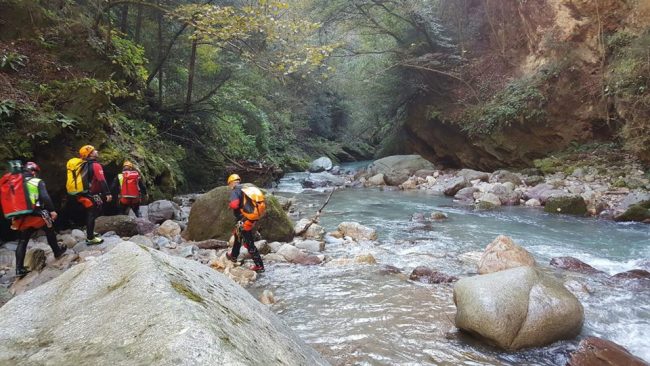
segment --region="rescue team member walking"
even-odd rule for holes
[[[8,173],[0,179],[0,189],[3,214],[8,218],[12,219],[12,229],[19,231],[19,239],[16,251],[16,277],[23,277],[31,272],[24,267],[24,261],[28,243],[33,234],[41,228],[45,231],[47,241],[53,252],[55,258],[61,257],[68,248],[59,246],[52,222],[57,219],[57,213],[45,186],[45,182],[38,178],[41,169],[35,162],[28,162],[25,166],[24,172],[19,171],[20,162],[13,162],[12,173]]]
[[[115,194],[119,197],[119,203],[122,208],[122,213],[128,215],[129,209],[132,209],[136,217],[140,217],[140,205],[142,197],[146,195],[146,188],[139,172],[135,169],[133,163],[126,161],[123,164],[123,172],[117,175],[111,186],[111,192]]]
[[[86,224],[87,245],[93,245],[102,243],[103,239],[94,234],[95,220],[100,216],[105,197],[106,202],[111,202],[112,198],[104,175],[103,168],[97,161],[98,155],[98,151],[91,145],[85,145],[79,151],[80,158],[73,158],[69,160],[67,164],[68,174],[68,180],[66,184],[66,188],[69,194],[75,196],[77,200],[85,208],[87,217]]]
[[[257,221],[263,216],[265,209],[264,195],[257,187],[242,187],[241,183],[241,179],[237,174],[233,174],[228,177],[227,183],[232,191],[230,197],[229,208],[232,209],[237,222],[233,232],[235,238],[233,247],[231,253],[226,253],[226,257],[235,263],[239,254],[242,243],[253,258],[254,264],[250,269],[257,272],[264,272],[264,265],[260,254],[255,245],[252,231]]]

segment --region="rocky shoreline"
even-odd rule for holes
[[[34,271],[24,278],[13,282],[13,242],[5,243],[0,249],[0,304],[49,282],[79,265],[90,265],[126,242],[133,243],[141,248],[191,260],[220,272],[241,286],[249,286],[259,275],[240,263],[229,262],[225,256],[230,244],[227,240],[230,224],[226,223],[222,228],[211,225],[212,220],[224,221],[216,207],[226,207],[220,203],[229,193],[221,187],[202,195],[180,198],[174,201],[157,201],[146,207],[146,219],[123,216],[101,217],[96,227],[106,241],[102,244],[88,247],[84,242],[85,234],[79,230],[60,232],[58,239],[70,249],[61,259],[55,260],[43,236],[30,240],[26,264]],[[606,178],[599,176],[587,179],[579,174],[564,176],[557,174],[542,176],[504,171],[489,173],[465,169],[456,171],[436,169],[418,156],[389,157],[389,163],[380,159],[361,171],[354,173],[333,169],[310,173],[304,186],[311,186],[317,180],[319,188],[346,187],[379,187],[385,190],[422,190],[431,194],[449,196],[478,210],[494,209],[503,205],[518,205],[545,208],[546,212],[619,219],[630,207],[641,206],[649,199],[647,178],[638,178],[645,186],[634,190],[613,188]],[[525,315],[510,328],[519,330],[510,337],[511,330],[491,328],[499,319],[475,324],[463,314],[456,322],[458,327],[508,349],[540,346],[555,340],[575,337],[582,325],[582,309],[577,299],[590,291],[585,284],[572,280],[560,283],[544,274],[549,268],[604,277],[614,286],[624,286],[634,291],[647,289],[650,282],[650,273],[641,268],[609,277],[577,259],[568,257],[555,258],[540,272],[533,256],[506,237],[499,237],[482,252],[465,253],[459,260],[476,265],[476,271],[460,278],[465,299],[482,298],[485,302],[492,297],[475,294],[485,285],[473,285],[473,281],[487,281],[484,276],[523,267],[533,269],[505,277],[520,278],[530,286],[522,291],[527,293],[536,288],[547,289],[549,296],[562,292],[567,311],[553,314],[543,311],[543,305],[533,305],[542,313],[536,313],[535,318],[553,325],[570,313],[574,321],[564,330],[544,335],[519,333],[525,323],[533,330],[544,326],[528,324]],[[260,240],[255,243],[271,271],[274,264],[340,266],[381,265],[387,273],[394,274],[403,279],[432,285],[455,286],[459,278],[420,265],[409,274],[402,274],[402,269],[378,262],[371,253],[357,253],[352,256],[331,257],[323,253],[328,246],[363,247],[378,240],[376,230],[356,222],[341,222],[333,232],[328,233],[316,223],[304,218],[294,224],[285,217],[292,211],[292,200],[269,194],[268,200],[271,213],[267,226],[275,229],[267,235],[284,239],[290,231],[292,239]],[[594,353],[609,350],[626,362],[641,362],[619,346],[604,340],[584,339],[591,346],[579,347],[583,355],[575,359],[590,360]],[[459,314],[477,313],[481,305],[458,297]],[[542,301],[545,295],[538,294],[517,304],[513,314],[528,308],[528,301]],[[263,304],[272,304],[277,300],[271,291],[265,290],[258,300]],[[415,217],[411,220],[445,221],[446,215],[434,211],[430,217]],[[215,211],[215,217],[192,218],[192,212],[204,212]],[[248,259],[248,253],[242,248],[242,259]],[[573,360],[572,365],[588,365]],[[331,185],[330,176],[337,179]],[[505,301],[493,298],[497,304]]]
[[[383,189],[421,190],[434,195],[453,197],[456,202],[484,210],[504,206],[515,206],[540,207],[550,213],[571,214],[620,221],[633,221],[650,223],[650,176],[639,163],[630,163],[624,167],[595,167],[583,166],[564,168],[570,173],[558,172],[544,174],[543,169],[531,168],[519,171],[499,170],[492,172],[485,172],[468,169],[440,169],[418,155],[395,155],[374,161],[367,168],[354,172],[345,172],[323,157],[313,162],[309,174],[301,183],[304,188],[357,187],[375,187]]]
[[[634,221],[650,223],[650,180],[639,166],[631,165],[626,179],[634,182],[633,188],[618,186],[621,178],[600,174],[597,169],[583,168],[576,168],[568,175],[560,172],[544,175],[537,169],[527,169],[521,172],[498,170],[494,172],[483,172],[469,169],[453,170],[439,170],[417,155],[385,157],[374,162],[366,169],[357,172],[349,186],[378,187],[385,189],[422,190],[433,195],[442,195],[452,197],[461,204],[472,205],[477,209],[492,209],[499,206],[514,206],[543,207],[546,212],[595,217],[620,221]]]

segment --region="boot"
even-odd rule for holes
[[[25,269],[27,268],[21,267],[23,268],[16,268],[16,277],[21,278],[25,277],[25,276],[31,272],[32,271]]]
[[[251,270],[256,272],[259,273],[265,272],[265,270],[264,266],[261,266],[256,264],[256,265],[251,266],[250,269]]]

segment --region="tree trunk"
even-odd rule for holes
[[[120,26],[120,32],[126,34],[128,30],[128,18],[129,6],[128,4],[124,4],[121,15]]]
[[[108,55],[109,53],[109,49],[110,45],[112,42],[112,24],[111,20],[110,7],[109,9],[106,13],[107,21],[107,32],[105,46],[105,54]],[[109,3],[110,5],[110,0]]]
[[[198,43],[197,39],[192,40],[192,47],[189,66],[189,73],[187,90],[186,107],[186,111],[188,110],[191,104],[193,84],[195,67],[196,59],[196,51]]]
[[[140,43],[141,36],[141,32],[143,17],[143,7],[142,5],[138,5],[138,6],[135,29],[135,35],[134,39],[136,43]]]
[[[163,56],[164,56],[163,51],[163,16],[162,12],[158,12],[158,17],[158,64],[160,64],[160,67],[158,71],[158,93],[159,105],[162,110],[163,104],[163,65],[164,61]],[[157,1],[158,5],[160,4],[160,0]]]

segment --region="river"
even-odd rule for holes
[[[491,211],[476,211],[456,204],[449,198],[431,195],[422,191],[386,191],[350,188],[335,192],[321,217],[321,225],[332,232],[341,221],[356,221],[377,229],[380,238],[376,244],[350,246],[328,244],[323,254],[335,258],[371,253],[379,265],[321,266],[300,266],[284,264],[268,264],[266,272],[249,291],[257,296],[265,289],[271,289],[279,301],[271,307],[291,328],[335,365],[565,365],[568,351],[575,348],[581,337],[595,335],[619,343],[636,355],[650,362],[650,292],[631,289],[608,282],[605,278],[552,270],[547,264],[552,257],[573,256],[600,270],[612,274],[648,265],[650,257],[650,225],[617,223],[595,219],[546,214],[539,209],[523,207],[504,207]],[[560,280],[572,279],[584,284],[593,292],[578,296],[585,309],[585,324],[578,339],[558,342],[545,347],[506,353],[484,345],[456,331],[453,325],[455,310],[452,299],[452,284],[431,285],[412,282],[399,275],[385,273],[383,265],[398,266],[407,277],[415,266],[423,265],[459,277],[476,275],[476,267],[458,259],[458,255],[471,251],[481,251],[499,234],[507,235],[534,255],[539,265]],[[279,194],[295,198],[302,217],[311,217],[327,196],[326,192],[303,191],[297,183],[304,173],[295,173],[284,177],[278,188]],[[419,212],[428,216],[433,211],[441,211],[449,216],[445,221],[422,223],[410,221],[412,214]]]

